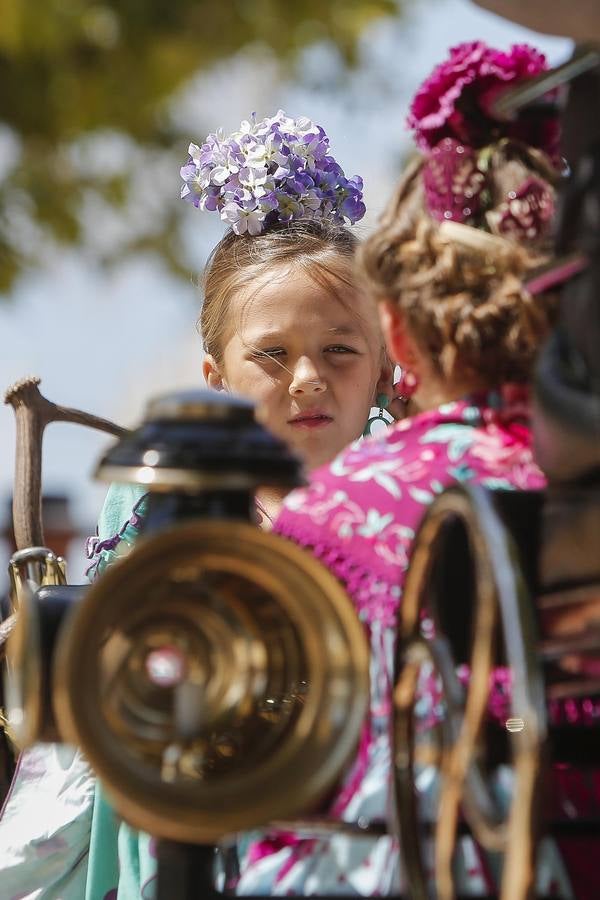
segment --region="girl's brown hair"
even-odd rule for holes
[[[359,252],[359,265],[368,288],[376,298],[393,301],[401,311],[409,331],[441,375],[448,378],[474,378],[477,383],[492,386],[509,381],[525,381],[529,379],[533,362],[541,340],[550,327],[551,313],[546,298],[532,298],[523,285],[523,275],[538,262],[521,249],[505,240],[462,225],[438,225],[422,214],[414,220],[411,235],[404,221],[394,218],[388,209],[383,224],[362,246]],[[456,239],[456,231],[471,235],[468,242]]]
[[[269,271],[284,266],[300,266],[316,281],[334,294],[336,281],[353,289],[352,265],[358,242],[349,229],[325,219],[310,219],[279,225],[257,236],[243,235],[228,232],[217,245],[210,256],[202,277],[203,303],[198,323],[205,350],[220,363],[226,336],[229,306],[232,298],[237,292],[250,286],[255,279]]]
[[[426,158],[419,155],[408,166],[380,222],[380,226],[359,251],[359,264],[375,297],[393,300],[401,309],[413,336],[430,356],[437,370],[447,378],[457,373],[471,376],[490,385],[529,379],[538,346],[552,323],[556,305],[554,297],[531,298],[521,282],[526,272],[545,261],[549,234],[527,243],[527,248],[510,244],[506,239],[492,236],[507,198],[531,178],[538,180],[553,194],[560,175],[544,153],[512,139],[503,139],[485,149],[485,202],[471,226],[458,226],[482,237],[479,248],[449,241],[441,236],[444,226],[433,222],[428,212],[422,176]]]

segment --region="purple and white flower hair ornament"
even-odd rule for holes
[[[302,218],[328,218],[338,224],[355,223],[366,213],[362,197],[363,182],[359,176],[348,178],[330,153],[328,137],[322,128],[305,117],[293,119],[280,109],[276,115],[257,121],[253,114],[251,120],[242,122],[239,130],[226,137],[221,130],[209,135],[203,145],[190,144],[188,162],[180,169],[184,183],[180,196],[200,209],[219,212],[220,216],[236,234],[257,235],[277,223],[286,223]]]

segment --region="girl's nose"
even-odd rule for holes
[[[292,396],[304,394],[308,395],[313,394],[321,393],[326,390],[327,386],[321,373],[318,367],[310,358],[305,356],[299,359],[293,370],[289,391]]]

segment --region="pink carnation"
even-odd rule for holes
[[[448,136],[474,148],[482,147],[501,137],[512,137],[544,150],[551,158],[556,156],[558,137],[558,119],[556,113],[544,114],[525,108],[515,120],[503,121],[494,117],[491,110],[492,101],[502,89],[534,77],[549,68],[545,56],[527,44],[513,45],[508,52],[499,51],[479,41],[464,43],[452,48],[448,59],[438,65],[418,90],[411,105],[407,123],[414,130],[419,148],[427,152]]]

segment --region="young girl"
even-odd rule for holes
[[[353,282],[353,267],[357,239],[348,228],[326,217],[278,222],[257,236],[229,231],[212,252],[202,279],[203,303],[199,322],[205,353],[202,370],[209,388],[242,394],[255,402],[263,424],[295,449],[309,471],[334,458],[337,453],[363,433],[372,409],[385,406],[392,398],[392,372],[371,300]],[[88,578],[100,573],[138,533],[139,519],[145,513],[144,488],[133,485],[115,485],[109,490],[99,522],[98,537],[90,539]],[[284,497],[274,489],[257,496],[257,514],[263,527],[269,527]]]
[[[265,425],[295,448],[309,470],[327,462],[364,431],[371,409],[392,399],[391,368],[369,296],[355,287],[353,268],[357,239],[344,223],[356,221],[364,212],[360,178],[348,179],[330,154],[326,133],[307,119],[292,120],[282,112],[261,122],[243,123],[242,129],[228,138],[212,134],[201,148],[191,145],[189,163],[181,170],[186,183],[182,195],[200,208],[217,210],[232,227],[212,253],[203,277],[204,298],[200,321],[205,353],[203,371],[209,387],[243,394],[256,402]],[[78,900],[151,897],[156,869],[148,837],[120,825],[99,790],[94,796],[94,777],[79,754],[63,746],[37,746],[24,753],[0,821],[0,861],[2,897]],[[145,509],[144,489],[134,485],[115,485],[110,489],[99,522],[98,536],[89,542],[90,578],[97,576],[136,539]],[[260,495],[257,505],[262,527],[268,527],[284,498],[274,492]]]
[[[209,387],[246,395],[257,404],[262,423],[299,453],[309,471],[329,460],[362,433],[377,396],[391,392],[390,367],[386,359],[379,328],[367,295],[358,291],[353,281],[354,238],[348,230],[325,219],[315,219],[278,227],[259,236],[242,238],[230,233],[213,254],[204,279],[204,303],[200,320],[206,354],[202,368]],[[261,495],[261,504],[270,516],[276,511],[281,497]]]
[[[532,456],[528,385],[536,352],[549,327],[554,313],[546,298],[529,296],[521,281],[532,261],[523,248],[543,249],[547,242],[554,196],[556,119],[551,117],[542,130],[535,113],[522,115],[518,122],[493,121],[486,100],[505,83],[537,73],[544,62],[532,48],[517,47],[505,55],[477,43],[455,48],[421,88],[412,107],[412,120],[424,152],[403,178],[375,233],[360,249],[360,266],[365,283],[378,304],[390,354],[404,368],[406,389],[411,389],[421,412],[374,441],[350,447],[328,465],[312,473],[309,486],[288,496],[274,530],[308,549],[336,574],[348,591],[367,630],[371,645],[371,703],[357,757],[332,800],[329,815],[356,823],[362,819],[393,821],[391,729],[394,651],[405,576],[416,532],[426,507],[446,486],[466,481],[504,490],[541,490],[545,481]],[[309,841],[293,835],[272,833],[251,844],[241,864],[238,894],[300,895],[310,893],[379,896],[408,890],[392,837],[352,839],[344,835]],[[454,867],[459,892],[492,895],[497,889],[484,856],[470,839],[459,839]],[[553,847],[545,846],[539,857],[536,892],[564,898],[577,896]],[[434,677],[421,687],[415,714],[419,731],[439,722],[444,705]],[[493,707],[502,724],[509,713],[505,677],[499,677],[493,691]],[[430,768],[421,778],[426,804],[435,792],[436,774]],[[524,135],[540,143],[530,147]]]
[[[426,506],[446,486],[468,480],[493,488],[539,490],[545,482],[532,456],[527,385],[535,352],[548,327],[549,313],[523,290],[521,282],[528,260],[507,242],[464,225],[436,226],[422,215],[410,241],[396,234],[392,205],[385,224],[368,240],[360,260],[373,295],[378,298],[390,353],[412,371],[420,412],[372,441],[346,449],[334,462],[312,474],[309,486],[288,496],[274,530],[312,551],[343,582],[369,634],[371,646],[371,709],[363,730],[359,753],[331,803],[330,816],[352,822],[371,820],[393,821],[391,728],[394,648],[404,581],[415,535]],[[390,837],[353,839],[342,835],[311,842],[273,835],[250,847],[241,867],[240,894],[268,893],[272,884],[277,894],[303,894],[316,885],[322,894],[354,893],[369,896],[407,892],[395,842]],[[487,866],[470,839],[459,840],[456,867],[459,892],[494,894],[497,886],[489,882]],[[419,694],[416,710],[418,732],[440,721],[443,699],[431,677]],[[494,707],[507,717],[507,701],[500,681]],[[430,790],[436,788],[435,772],[429,768],[425,803],[434,802]],[[555,896],[572,897],[568,887]]]

